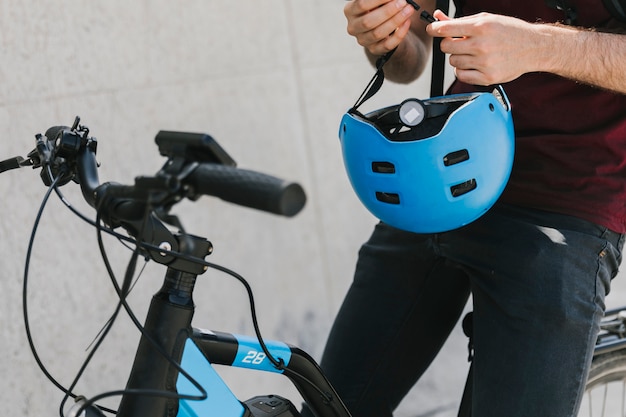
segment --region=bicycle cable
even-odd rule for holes
[[[129,273],[131,269],[134,271],[140,248],[150,251],[156,250],[181,259],[196,263],[223,272],[238,280],[244,287],[248,296],[253,327],[260,346],[265,355],[275,368],[287,374],[295,376],[312,387],[325,399],[331,400],[330,395],[322,390],[313,382],[300,373],[286,367],[283,358],[276,359],[268,349],[260,330],[252,288],[247,280],[241,275],[230,269],[184,253],[167,250],[145,242],[141,242],[116,232],[110,228],[102,225],[99,212],[95,222],[73,207],[61,192],[57,185],[63,176],[53,177],[54,181],[47,191],[35,223],[27,258],[23,296],[26,298],[26,290],[28,269],[32,250],[32,242],[44,208],[53,189],[61,201],[71,212],[95,228],[97,232],[99,249],[106,268],[112,283],[120,299],[113,314],[91,344],[92,348],[76,376],[70,388],[66,388],[53,377],[40,359],[32,340],[26,307],[26,301],[24,300],[27,335],[34,357],[40,368],[50,381],[65,394],[60,406],[60,412],[63,417],[63,408],[69,397],[84,399],[77,413],[81,412],[90,406],[94,406],[103,411],[109,413],[116,414],[116,411],[96,404],[99,400],[110,397],[124,395],[141,395],[177,399],[195,400],[200,401],[208,397],[203,387],[196,381],[166,352],[147,334],[126,300],[129,287],[125,282],[134,275]],[[122,306],[131,320],[138,329],[159,352],[171,364],[198,389],[201,395],[189,395],[160,390],[119,390],[102,393],[88,399],[84,397],[76,395],[72,391],[92,358],[112,327]],[[120,288],[107,256],[102,237],[102,231],[115,237],[124,245],[133,251],[125,276],[122,287]],[[136,245],[135,249],[128,247],[124,242]]]
[[[55,187],[54,189],[60,201],[75,215],[88,224],[95,228],[99,227],[97,223],[83,214],[72,205],[64,196],[59,187]],[[135,241],[131,238],[125,235],[120,234],[109,228],[103,228],[103,230],[118,240],[120,244],[130,250],[135,250],[127,243],[129,242],[134,243]],[[148,262],[148,258],[146,256],[146,261],[141,270],[137,275],[137,277],[130,287],[128,292],[130,294],[142,275]],[[87,350],[93,346],[100,335],[101,335],[111,318],[109,318],[100,331],[95,336],[93,341],[87,346]]]
[[[128,294],[126,291],[118,292],[119,301],[116,306],[112,315],[105,326],[101,331],[87,357],[83,362],[72,383],[69,389],[70,391],[74,389],[91,361],[104,340],[105,340],[113,326],[121,310],[123,301]],[[134,276],[135,267],[135,261],[137,257],[137,251],[135,250],[132,255],[125,275],[122,288],[126,290],[126,283],[129,282],[129,276],[131,277],[130,281],[132,281],[132,276]],[[59,411],[61,417],[64,417],[64,408],[69,396],[66,394],[61,402]],[[80,407],[76,414],[80,415],[81,411]],[[83,404],[83,408],[88,405]]]
[[[32,228],[26,255],[23,278],[22,297],[22,303],[23,317],[26,335],[29,347],[37,365],[50,382],[63,392],[71,396],[75,397],[75,395],[67,390],[64,386],[55,379],[44,364],[40,357],[34,342],[30,324],[28,309],[28,289],[30,266],[35,239],[43,213],[46,207],[52,192],[52,186],[46,191],[41,203]],[[57,177],[51,185],[56,186],[61,177]]]
[[[239,281],[244,287],[248,295],[254,331],[262,350],[273,366],[287,374],[295,376],[312,387],[324,398],[328,401],[332,401],[332,397],[317,386],[314,382],[307,378],[302,374],[294,370],[287,368],[282,358],[276,359],[267,347],[261,334],[258,322],[253,292],[249,282],[242,276],[236,272],[223,266],[198,259],[203,265],[227,274]]]
[[[155,396],[178,399],[201,400],[207,398],[207,394],[203,387],[196,381],[169,355],[165,352],[143,331],[143,327],[124,299],[130,291],[131,285],[124,285],[120,288],[110,265],[101,237],[102,230],[116,237],[122,242],[131,242],[137,244],[125,275],[125,283],[129,276],[133,277],[130,271],[134,269],[139,252],[139,248],[147,245],[138,243],[134,239],[120,234],[101,225],[99,221],[95,222],[74,208],[59,190],[58,183],[63,180],[63,175],[53,176],[48,166],[49,176],[53,179],[43,198],[34,223],[30,238],[25,261],[22,296],[24,325],[28,343],[32,354],[38,366],[42,372],[51,383],[64,393],[64,397],[60,405],[60,416],[64,416],[63,409],[65,404],[70,397],[74,399],[86,398],[76,413],[78,415],[89,406],[95,406],[102,411],[109,413],[116,414],[115,410],[95,404],[95,401],[108,397],[121,395],[125,394]],[[80,218],[96,228],[98,232],[101,253],[120,299],[114,313],[92,343],[93,347],[82,365],[70,387],[66,388],[52,375],[43,362],[34,343],[28,311],[28,288],[30,267],[35,239],[42,216],[53,190],[66,207]],[[170,363],[198,389],[201,395],[185,395],[168,391],[156,390],[124,390],[112,391],[95,396],[90,399],[75,394],[73,390],[99,347],[112,327],[119,312],[121,306],[123,306],[137,327]],[[150,244],[150,249],[154,249]]]
[[[168,250],[143,242],[141,246],[146,250],[157,251],[176,257],[180,259],[199,264],[224,273],[236,279],[243,285],[248,296],[252,322],[254,331],[263,352],[275,368],[282,371],[287,374],[295,376],[312,387],[324,398],[329,401],[333,399],[329,395],[317,386],[314,382],[307,378],[302,374],[286,367],[282,358],[276,359],[268,349],[260,330],[253,291],[248,281],[242,276],[233,270],[223,266],[184,253]],[[133,313],[127,310],[127,312],[137,327],[141,332],[142,325]]]
[[[78,396],[72,392],[72,388],[67,388],[60,383],[50,372],[41,359],[34,341],[30,323],[30,318],[28,310],[28,288],[32,255],[35,240],[43,214],[53,190],[58,190],[58,183],[63,180],[63,174],[56,176],[50,176],[53,179],[44,196],[34,222],[30,237],[25,260],[22,294],[23,317],[26,335],[29,346],[34,359],[41,371],[52,384],[64,393],[64,398],[77,398]],[[50,165],[45,165],[50,174]],[[105,408],[101,408],[108,412],[114,411]]]
[[[101,213],[97,212],[96,224],[97,238],[101,256],[108,274],[119,299],[116,311],[110,321],[109,329],[114,323],[121,307],[123,307],[130,319],[141,334],[159,353],[165,359],[199,391],[200,395],[184,394],[170,391],[141,389],[129,389],[110,391],[99,394],[86,400],[81,404],[76,413],[80,414],[83,410],[92,405],[102,408],[94,403],[99,400],[110,397],[127,395],[148,396],[175,399],[183,399],[199,401],[206,399],[208,395],[205,389],[181,367],[179,363],[158,344],[151,336],[146,333],[144,328],[126,301],[136,266],[140,248],[145,248],[145,243],[134,241],[136,247],[127,267],[124,279],[120,288],[107,255],[102,238],[102,232],[112,231],[101,224]],[[107,334],[105,333],[96,343],[96,349]],[[65,396],[63,404],[69,398]],[[110,409],[105,411],[115,413]]]

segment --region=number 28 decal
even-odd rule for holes
[[[275,367],[261,348],[258,339],[247,336],[235,335],[238,343],[238,348],[236,356],[232,365],[247,368],[251,368],[273,372],[282,373],[282,370]],[[272,355],[277,359],[282,360],[285,365],[288,365],[291,358],[291,350],[285,343],[274,341],[266,341],[266,345]]]
[[[241,362],[247,364],[258,365],[262,364],[265,359],[266,359],[266,355],[264,352],[260,352],[255,350],[249,350],[242,359]]]

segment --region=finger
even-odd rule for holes
[[[344,14],[348,22],[347,28],[348,34],[355,36],[365,31],[362,26],[363,26],[362,19],[369,13],[379,8],[390,0],[378,0],[374,1],[370,0],[353,0],[346,3],[344,7]],[[376,15],[375,13],[374,16],[370,16],[371,21]]]
[[[477,70],[473,69],[465,69],[455,68],[454,71],[455,75],[458,80],[467,84],[473,85],[486,86],[494,84],[487,80],[483,73]]]
[[[427,33],[431,36],[436,37],[443,37],[443,35],[439,32],[438,28],[440,27],[439,22],[444,22],[454,20],[440,10],[438,9],[433,13],[433,17],[437,20],[436,21],[428,25],[426,29]]]
[[[449,58],[449,64],[453,67],[460,70],[481,70],[482,68],[477,65],[474,58],[470,55],[452,54]]]
[[[369,46],[368,49],[372,54],[377,55],[383,55],[397,47],[402,41],[410,29],[411,23],[410,21],[407,21],[400,26],[390,35],[375,44]]]
[[[476,23],[472,17],[461,17],[463,18],[440,20],[432,23],[427,27],[429,35],[436,37],[451,37],[458,38],[470,36],[474,33]]]
[[[473,55],[474,48],[476,43],[473,38],[465,38],[460,37],[456,38],[443,38],[441,42],[440,47],[443,52],[447,54],[454,55]]]
[[[442,11],[438,9],[433,13],[433,17],[435,17],[438,21],[442,21],[453,20],[449,16]]]
[[[371,46],[375,44],[380,45],[375,49],[388,49],[390,44],[394,44],[391,49],[399,44],[402,39],[406,36],[411,24],[411,16],[415,10],[410,6],[405,7],[398,12],[394,10],[382,11],[389,6],[386,5],[365,15],[349,29],[349,33],[356,37],[359,44],[369,49],[373,53],[377,53]]]
[[[395,0],[348,0],[344,7],[344,14],[352,16],[357,16],[365,14],[381,6]]]
[[[344,15],[350,20],[363,17],[372,13],[376,16],[383,16],[387,15],[387,19],[393,14],[408,6],[407,0],[353,0],[347,2],[344,7]]]
[[[382,5],[361,15],[352,15],[348,17],[348,33],[354,36],[369,32],[373,33],[369,36],[374,36],[377,41],[387,36],[407,19],[410,17],[414,10],[405,0],[394,0],[389,1]]]

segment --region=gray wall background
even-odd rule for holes
[[[34,135],[54,125],[70,125],[77,114],[99,140],[100,179],[129,183],[136,175],[156,173],[163,162],[152,139],[160,129],[210,133],[242,166],[300,182],[308,192],[308,205],[298,217],[287,219],[205,198],[194,204],[182,203],[175,210],[189,231],[208,237],[216,248],[209,260],[236,270],[249,280],[255,292],[261,328],[265,337],[294,343],[319,358],[333,317],[350,282],[358,248],[368,236],[375,221],[356,200],[344,173],[337,135],[340,117],[359,95],[373,73],[357,43],[346,34],[343,1],[264,0],[98,1],[62,0],[4,0],[0,5],[0,123],[3,133],[0,159],[25,154],[34,147]],[[28,296],[34,341],[44,362],[59,381],[68,386],[86,355],[90,344],[113,311],[116,299],[97,249],[95,231],[74,216],[54,197],[45,210],[33,249]],[[22,316],[22,284],[28,240],[44,189],[36,171],[25,169],[3,173],[0,182],[0,286],[3,295],[0,310],[2,388],[0,394],[5,414],[29,416],[57,415],[61,393],[41,375],[27,347]],[[457,328],[439,359],[399,409],[398,416],[454,416],[466,369],[466,341]],[[199,278],[195,298],[198,305],[194,325],[211,329],[253,334],[244,287],[221,273],[210,271]],[[117,324],[75,391],[88,396],[123,387],[139,335],[125,316]],[[225,369],[224,375],[241,399],[272,392],[300,400],[286,379],[266,374],[258,375]],[[394,104],[407,97],[427,97],[429,79],[425,77],[414,85],[400,86],[387,83],[368,108]],[[148,264],[129,301],[142,318],[150,297],[160,286],[162,269]],[[130,252],[112,239],[106,241],[117,274],[123,272]],[[63,187],[67,200],[84,213],[96,216],[83,202],[76,185]],[[115,407],[116,399],[106,402]]]

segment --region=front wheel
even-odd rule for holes
[[[578,416],[581,417],[609,417],[626,416],[626,349],[619,350],[600,354],[594,357],[590,371],[584,395]]]

